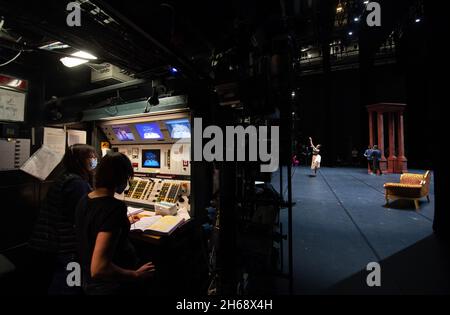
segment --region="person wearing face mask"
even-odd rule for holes
[[[35,281],[38,287],[34,288],[38,294],[79,294],[81,290],[67,286],[66,279],[68,274],[67,265],[71,262],[78,262],[77,245],[74,227],[74,219],[76,206],[82,197],[90,192],[94,171],[96,167],[97,155],[94,148],[84,144],[75,144],[68,148],[62,160],[62,174],[50,186],[40,211],[37,217],[29,242],[33,264],[39,268],[38,277]]]
[[[108,154],[99,162],[95,177],[95,189],[80,200],[76,210],[75,226],[79,247],[82,271],[82,287],[85,294],[90,295],[106,295],[133,294],[137,292],[146,281],[154,277],[155,267],[151,262],[139,265],[135,251],[129,240],[130,222],[128,217],[126,204],[122,201],[115,198],[115,194],[123,193],[134,174],[130,160],[124,154],[115,152]]]

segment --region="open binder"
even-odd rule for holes
[[[138,214],[139,220],[131,225],[131,230],[139,230],[143,232],[148,234],[161,235],[170,235],[174,231],[186,221],[183,216],[173,216],[169,215],[165,216],[155,215],[152,213],[147,211],[143,211]]]

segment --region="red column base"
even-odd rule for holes
[[[397,157],[393,156],[395,157],[389,157],[387,163],[387,168],[386,172],[389,173],[396,173],[397,163]]]
[[[400,157],[397,159],[396,166],[396,173],[404,173],[408,172],[408,170],[407,161],[408,161],[406,157]]]
[[[388,161],[385,159],[384,159],[380,161],[380,169],[381,169],[383,173],[388,173]]]

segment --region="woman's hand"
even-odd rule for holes
[[[130,224],[133,224],[140,220],[140,217],[137,215],[131,215],[129,216],[128,217],[128,218],[130,222]]]
[[[137,279],[141,280],[145,280],[149,279],[153,277],[155,272],[155,267],[152,262],[148,262],[140,267],[140,268],[136,270],[136,273]]]

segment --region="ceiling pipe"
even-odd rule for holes
[[[91,63],[97,64],[101,64],[105,62],[105,60],[97,58],[95,60],[87,58],[81,57],[75,57],[70,54],[58,51],[43,49],[36,47],[28,46],[25,44],[20,43],[11,41],[0,37],[0,46],[11,50],[18,51],[29,52],[33,52],[56,56],[61,57],[75,58],[85,60]]]
[[[101,94],[126,88],[132,87],[136,87],[147,84],[149,84],[152,82],[142,79],[133,80],[104,87],[83,92],[68,96],[57,98],[53,98],[45,103],[47,105],[57,103],[61,103],[65,101],[89,97]]]
[[[149,34],[144,30],[122,14],[116,10],[110,5],[106,1],[98,0],[93,1],[103,10],[121,24],[125,25],[131,28],[142,36],[148,40],[165,54],[175,61],[183,68],[184,72],[187,75],[191,74],[191,78],[199,80],[207,79],[207,77],[199,72],[190,62],[183,57],[174,52],[174,51]]]

